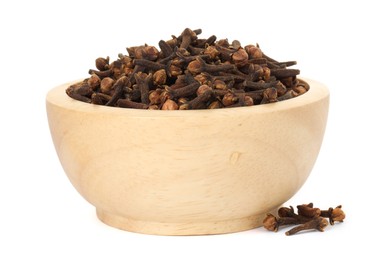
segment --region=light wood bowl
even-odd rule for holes
[[[124,230],[142,233],[168,235],[189,235],[225,233],[241,231],[259,227],[266,213],[275,209],[294,195],[301,187],[310,173],[319,152],[325,130],[329,104],[329,91],[325,86],[313,80],[305,79],[311,87],[308,92],[296,98],[276,103],[248,107],[208,110],[176,111],[136,110],[87,104],[68,97],[65,92],[70,83],[59,86],[48,92],[46,101],[48,120],[54,145],[63,168],[74,187],[85,199],[96,207],[98,218],[106,224]]]

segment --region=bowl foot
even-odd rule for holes
[[[208,222],[192,222],[176,223],[156,222],[137,220],[113,214],[103,210],[96,209],[97,217],[104,223],[108,225],[123,230],[138,233],[160,235],[203,235],[218,234],[238,232],[256,228],[261,226],[264,218],[267,214],[259,214],[242,218],[229,220]]]

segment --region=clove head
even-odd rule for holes
[[[182,71],[180,67],[175,65],[170,65],[169,70],[168,72],[169,76],[174,77],[176,77],[182,74]]]
[[[187,68],[189,72],[193,74],[197,74],[203,71],[203,67],[200,61],[198,60],[194,60],[189,63]]]
[[[166,71],[163,69],[161,69],[159,70],[154,73],[152,77],[153,77],[153,81],[154,85],[164,85],[166,82],[167,78]]]
[[[178,98],[177,103],[179,106],[183,105],[187,103],[188,103],[189,100],[187,98],[181,97],[182,98]]]
[[[223,90],[227,89],[227,86],[225,82],[221,80],[215,80],[213,83],[214,88],[216,89]]]
[[[245,49],[241,48],[236,51],[236,52],[232,54],[232,59],[233,63],[237,65],[238,67],[242,67],[247,64],[248,59],[249,57]]]
[[[162,91],[161,89],[157,89],[157,90],[152,91],[149,93],[149,97],[150,105],[154,105],[157,104],[157,105],[161,103],[161,95]]]
[[[273,87],[269,88],[268,88],[264,90],[263,95],[264,99],[271,103],[273,102],[277,102],[277,89]]]
[[[178,110],[179,107],[176,102],[170,99],[167,99],[163,105],[162,108],[162,110]]]
[[[333,208],[330,218],[330,223],[332,224],[336,221],[340,222],[344,222],[343,221],[345,218],[346,217],[341,205],[337,206],[334,210]]]
[[[98,70],[103,71],[108,69],[109,63],[109,57],[105,58],[100,57],[95,60],[95,65]]]
[[[209,90],[212,90],[212,88],[207,85],[203,84],[205,85],[202,85],[198,88],[196,92],[197,96],[199,96],[203,94],[205,92]]]
[[[232,105],[238,101],[238,97],[236,97],[233,93],[229,92],[225,94],[222,99],[222,102],[224,106],[228,106]]]
[[[244,96],[244,105],[246,106],[250,106],[254,105],[254,101],[252,97],[248,96]]]
[[[313,208],[313,204],[302,204],[297,206],[299,216],[300,215],[308,218],[312,218],[317,217],[321,215],[321,210],[318,208]]]
[[[263,54],[260,48],[256,46],[252,45],[249,45],[245,46],[245,49],[248,54],[250,60],[251,59],[258,59],[262,58]]]
[[[216,100],[217,101],[213,101],[208,107],[208,109],[215,109],[220,108],[222,107],[222,103],[221,105],[220,101]]]
[[[201,73],[197,75],[193,78],[197,81],[202,85],[207,84],[208,84],[208,83],[210,80],[210,76],[204,73]]]
[[[147,46],[141,49],[142,55],[143,58],[148,60],[153,61],[157,60],[159,56],[159,52],[156,47],[152,46]]]
[[[227,48],[230,46],[230,42],[229,44],[228,39],[220,39],[220,40],[216,42],[216,45]]]
[[[87,82],[90,87],[95,91],[100,86],[101,80],[96,74],[92,74],[90,78],[89,78]]]
[[[111,78],[109,77],[105,77],[107,78],[102,79],[100,85],[101,92],[105,94],[110,94],[115,81]]]
[[[204,54],[209,56],[212,59],[216,59],[219,55],[220,53],[215,46],[209,46],[204,50]]]
[[[278,209],[278,213],[279,217],[290,217],[295,216],[294,210],[292,206],[288,207],[290,208],[286,207],[282,207]]]
[[[263,221],[263,227],[268,230],[276,232],[278,229],[278,225],[277,218],[273,215],[269,213],[265,218]]]

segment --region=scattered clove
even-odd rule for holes
[[[305,230],[315,229],[319,231],[323,232],[325,227],[328,225],[328,221],[325,218],[321,217],[316,217],[311,220],[294,228],[293,228],[285,233],[287,236],[296,234],[298,232]]]
[[[305,204],[299,205],[297,206],[298,212],[298,214],[308,218],[312,218],[317,217],[321,215],[321,210],[318,208],[313,208],[313,203],[308,203],[310,204]]]
[[[331,208],[331,207],[327,210],[321,210],[318,208],[313,207],[313,202],[308,204],[297,205],[298,212],[297,215],[294,211],[294,209],[291,205],[288,209],[288,207],[282,207],[278,209],[278,217],[276,217],[270,213],[264,218],[263,223],[264,228],[270,231],[276,232],[281,226],[290,225],[299,225],[284,233],[287,235],[293,235],[299,232],[306,230],[310,230],[315,229],[320,231],[324,231],[328,224],[334,225],[334,221],[342,222],[345,218],[345,214],[342,209],[342,206],[340,205],[335,208]],[[328,218],[329,220],[325,219]]]
[[[334,224],[335,221],[342,222],[345,218],[345,214],[341,208],[342,208],[341,204],[334,209],[330,207],[328,210],[322,210],[320,216],[328,218],[331,225],[335,225]]]
[[[297,97],[309,91],[309,84],[297,78],[301,71],[288,68],[295,65],[295,61],[280,62],[264,54],[258,44],[244,46],[237,40],[230,42],[226,39],[217,40],[215,35],[205,38],[199,38],[202,29],[193,30],[186,28],[178,37],[174,36],[167,40],[159,40],[158,45],[160,50],[153,46],[147,45],[135,46],[126,48],[128,54],[118,54],[118,59],[113,61],[108,57],[100,57],[95,60],[95,69],[89,69],[90,77],[81,82],[69,86],[66,92],[69,97],[80,101],[97,105],[153,110],[158,109],[162,110],[211,109],[258,105],[277,102]],[[323,214],[338,214],[340,210],[335,208]],[[340,217],[334,215],[332,221],[339,221]]]
[[[267,214],[266,218],[263,221],[263,225],[267,230],[276,232],[280,226],[287,225],[296,224],[300,224],[303,223],[298,220],[298,219],[291,217],[281,217],[277,218],[273,215],[271,214]]]

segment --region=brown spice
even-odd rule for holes
[[[267,214],[266,218],[263,221],[263,227],[270,231],[274,231],[274,232],[278,231],[279,227],[285,225],[298,224],[302,223],[300,221],[295,218],[289,217],[276,218],[275,216],[271,214]]]
[[[288,68],[295,65],[295,61],[280,62],[265,55],[260,48],[258,44],[242,46],[238,40],[234,40],[230,43],[227,39],[217,40],[215,35],[200,39],[201,29],[192,30],[187,28],[177,37],[173,36],[168,40],[161,40],[158,44],[160,50],[153,46],[147,45],[127,47],[127,55],[119,53],[117,60],[111,62],[109,57],[100,57],[95,60],[96,69],[89,69],[90,77],[83,81],[69,86],[66,92],[69,97],[84,102],[101,105],[146,109],[200,109],[207,108],[211,109],[266,104],[290,99],[308,92],[310,86],[296,77],[301,71]],[[185,98],[186,102],[178,102],[180,98]],[[136,105],[125,100],[143,104]]]
[[[115,82],[115,80],[113,80],[113,79],[109,77],[106,77],[102,79],[100,83],[100,91],[105,94],[109,94],[110,93]]]
[[[320,217],[316,217],[311,220],[294,228],[293,228],[285,233],[287,236],[292,235],[293,235],[304,230],[316,229],[317,230],[323,232],[325,227],[329,226],[328,225],[328,221],[324,218]]]
[[[170,99],[167,99],[164,103],[162,107],[162,110],[177,110],[178,108],[178,106],[176,102]]]
[[[304,230],[315,229],[320,231],[324,231],[324,228],[328,226],[329,222],[333,226],[335,221],[341,222],[345,219],[345,214],[341,208],[343,206],[338,206],[334,209],[330,208],[327,210],[321,210],[318,208],[313,207],[313,203],[297,205],[298,210],[298,214],[295,213],[292,206],[288,207],[282,207],[278,209],[278,218],[271,214],[267,214],[267,215],[263,221],[264,228],[270,231],[278,231],[280,226],[295,224],[301,224],[285,233],[287,235],[292,235]],[[326,218],[330,219],[327,222]]]
[[[345,214],[341,208],[343,207],[340,205],[335,208],[334,209],[330,207],[328,210],[322,210],[320,214],[320,216],[329,218],[329,221],[331,225],[335,225],[334,224],[335,221],[342,222],[345,218]]]
[[[162,85],[164,85],[166,82],[167,78],[166,71],[163,69],[161,69],[157,71],[153,74],[152,78],[153,76],[153,84],[157,86]]]
[[[98,70],[103,71],[107,69],[108,69],[109,65],[109,57],[105,58],[100,57],[95,60],[95,65]]]
[[[89,78],[87,82],[88,82],[88,84],[92,89],[93,91],[97,90],[97,89],[100,85],[101,81],[99,77],[95,74],[92,74],[90,78]]]
[[[317,217],[321,215],[321,210],[318,208],[313,208],[313,203],[308,203],[310,204],[306,204],[298,205],[297,207],[299,216],[300,215],[308,218],[312,218]]]

